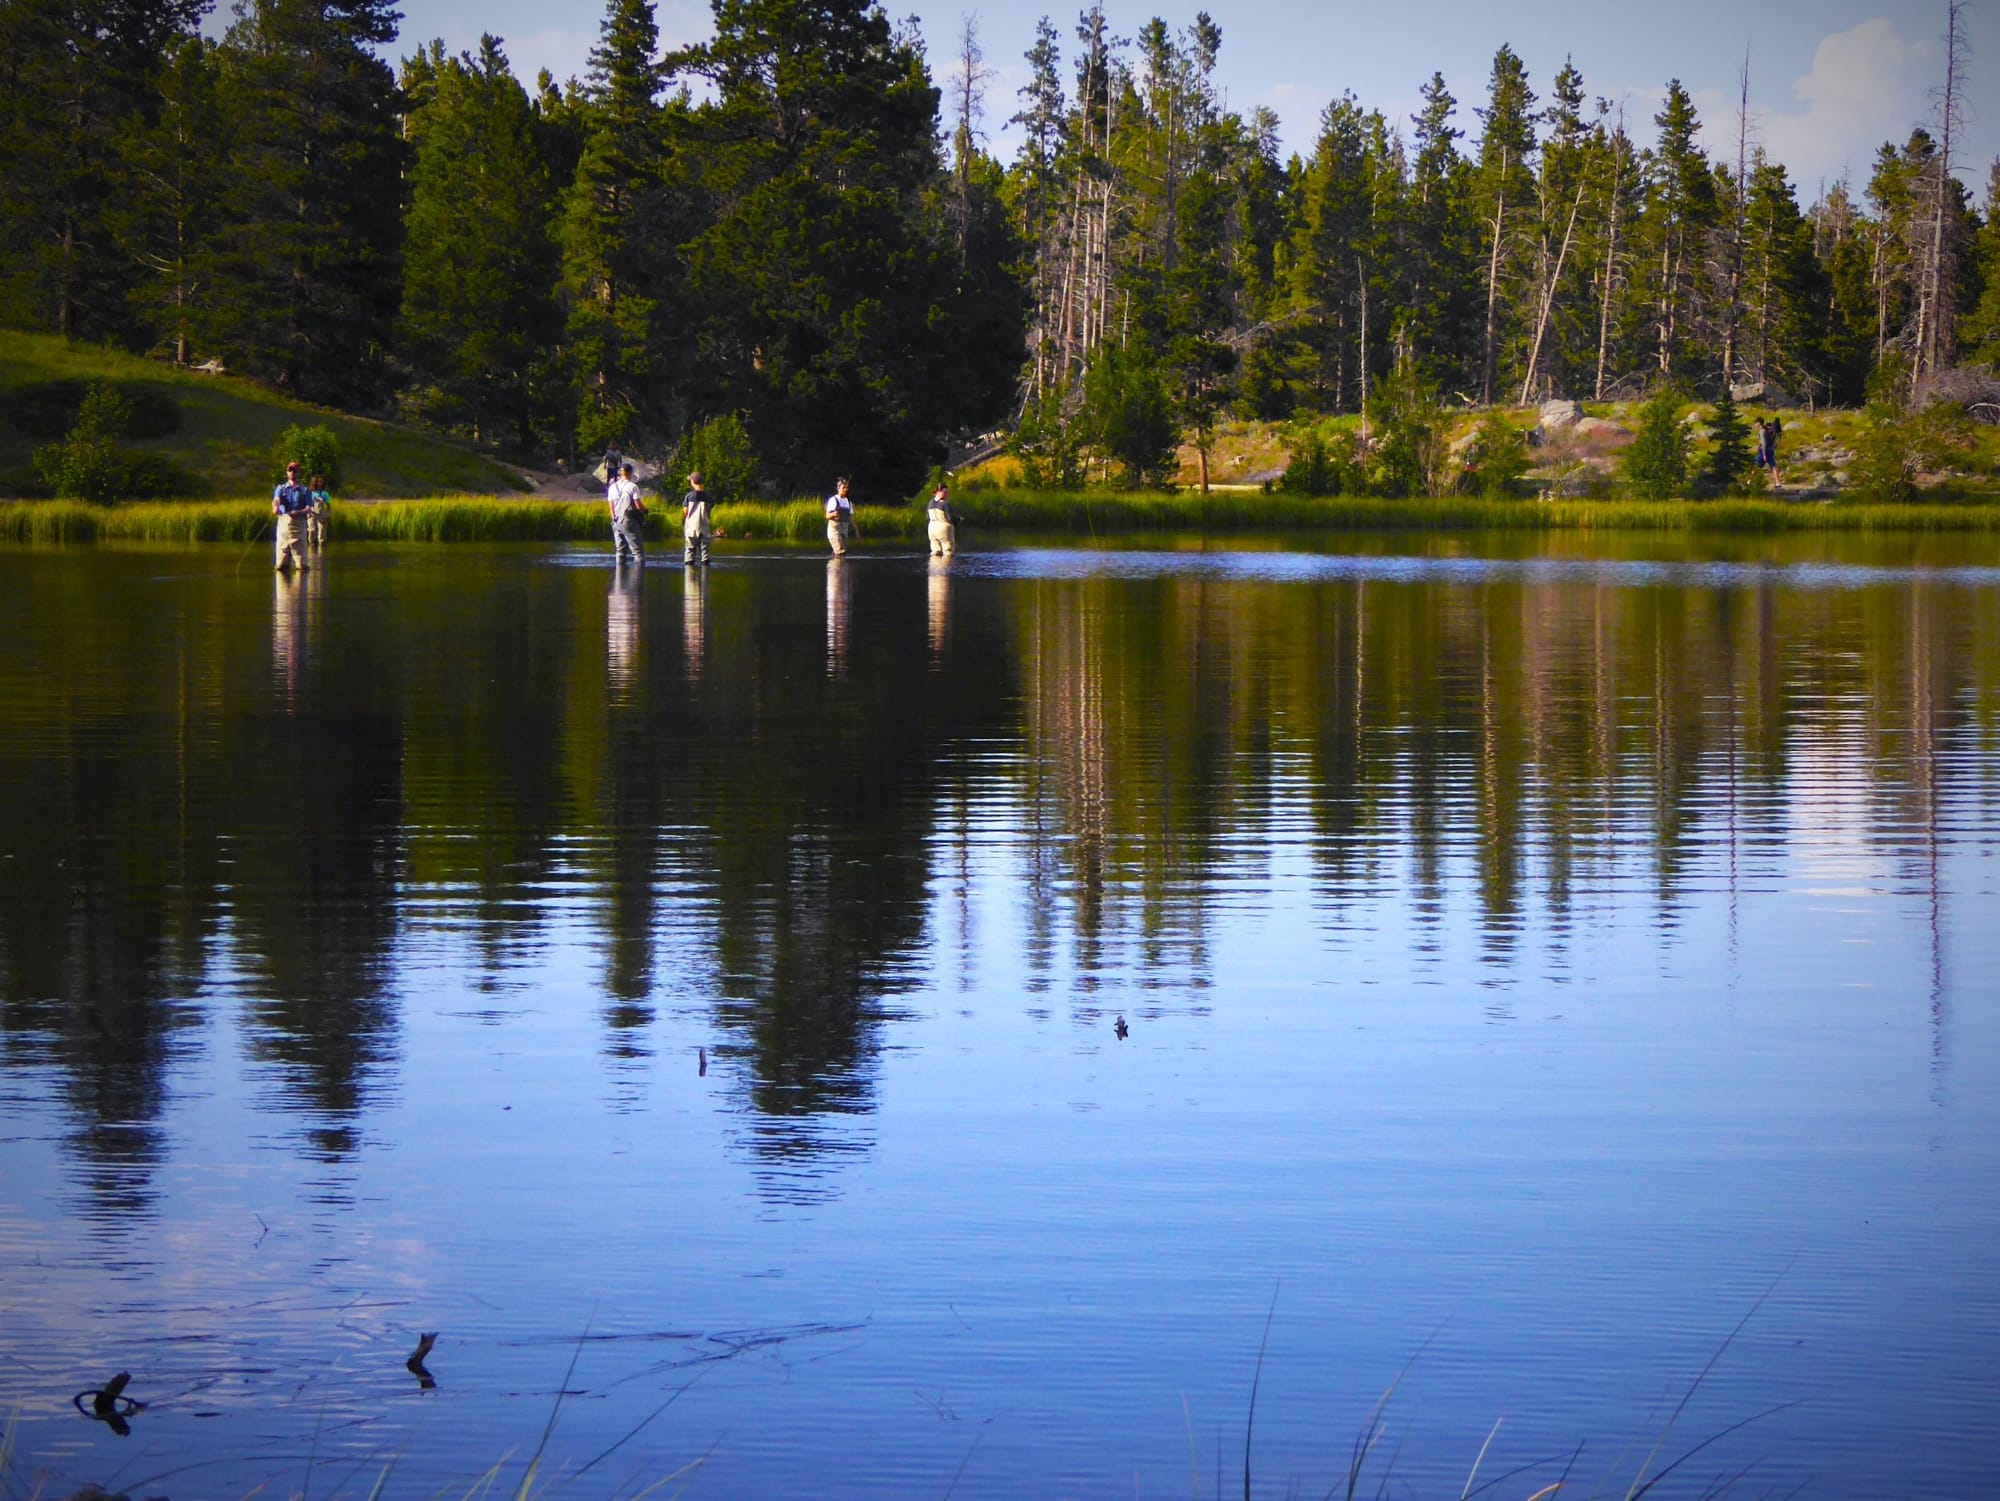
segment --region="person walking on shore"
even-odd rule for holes
[[[1759,461],[1767,472],[1770,484],[1775,488],[1782,484],[1778,462],[1778,444],[1782,429],[1779,419],[1774,415],[1758,419],[1759,441]]]
[[[689,488],[683,501],[684,566],[705,567],[709,560],[710,514],[702,473],[697,470],[688,475]]]
[[[643,526],[646,509],[630,463],[623,464],[607,490],[607,502],[611,511],[615,562],[622,564],[629,557],[635,565],[643,566]]]
[[[955,550],[955,516],[949,505],[947,487],[942,481],[937,486],[928,504],[928,537],[931,556],[950,558]]]
[[[837,557],[846,555],[848,541],[854,532],[853,507],[849,492],[849,481],[845,476],[837,480],[834,494],[827,499],[825,510],[828,540],[833,555]]]
[[[313,503],[311,491],[300,481],[300,464],[295,460],[286,466],[286,480],[274,490],[272,509],[275,520],[275,571],[284,572],[294,566],[302,573],[308,568],[305,541],[301,529]]]

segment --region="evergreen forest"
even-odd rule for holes
[[[1833,182],[1809,204],[1745,119],[1704,122],[1676,80],[1643,113],[1593,96],[1576,59],[1541,79],[1503,45],[1481,97],[1461,102],[1434,72],[1413,118],[1393,118],[1344,92],[1323,107],[1309,154],[1282,156],[1276,115],[1228,109],[1214,79],[1224,33],[1205,12],[1179,28],[1155,17],[1125,40],[1102,8],[1039,25],[1018,97],[996,98],[974,18],[946,59],[866,0],[713,0],[713,38],[666,51],[649,0],[610,0],[584,78],[520,81],[498,37],[458,55],[430,42],[391,65],[400,21],[389,0],[242,0],[219,38],[202,31],[208,0],[8,0],[0,9],[0,322],[247,374],[299,399],[476,439],[520,458],[588,463],[607,442],[662,456],[713,422],[745,434],[772,488],[796,494],[852,471],[877,495],[910,493],[928,467],[1004,432],[1028,482],[1063,488],[1098,464],[1140,484],[1171,473],[1177,444],[1203,454],[1224,420],[1286,421],[1414,401],[1468,408],[1764,387],[1764,401],[1917,403],[2000,356],[2000,162],[1976,205],[1951,167],[1969,80],[1957,6],[1941,7],[1940,108],[1878,151],[1865,182]],[[988,149],[1002,122],[1021,143],[1011,162]]]

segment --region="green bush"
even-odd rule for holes
[[[122,458],[114,441],[129,412],[118,392],[106,382],[92,382],[82,400],[73,426],[62,440],[41,447],[33,455],[33,465],[54,498],[106,502],[117,497],[122,477]]]
[[[740,417],[733,413],[716,417],[685,432],[658,481],[662,492],[675,500],[683,493],[689,473],[700,470],[712,505],[756,499],[762,480],[761,460]]]
[[[280,434],[271,451],[274,470],[274,483],[282,480],[287,465],[295,460],[301,465],[301,480],[309,480],[313,474],[321,475],[329,489],[339,489],[342,478],[342,451],[339,438],[331,428],[323,424],[313,425],[293,424]]]
[[[1690,459],[1690,438],[1681,420],[1685,400],[1676,388],[1667,386],[1641,406],[1637,433],[1625,456],[1625,473],[1634,498],[1653,501],[1668,500],[1683,496],[1687,487]]]
[[[1286,436],[1285,444],[1291,458],[1275,488],[1282,493],[1315,496],[1357,495],[1365,489],[1365,475],[1355,458],[1353,440],[1349,435],[1337,433],[1330,439],[1315,427],[1305,424]]]
[[[1084,422],[1095,444],[1124,467],[1126,489],[1138,489],[1147,483],[1164,484],[1176,469],[1180,431],[1158,366],[1136,348],[1128,350],[1106,343],[1093,358],[1085,377]]]
[[[1368,414],[1376,433],[1376,486],[1389,496],[1441,498],[1452,487],[1448,417],[1439,399],[1436,385],[1414,369],[1405,367],[1379,383],[1369,398]]]
[[[181,430],[181,411],[169,389],[157,383],[140,381],[94,382],[78,378],[33,382],[5,393],[7,421],[22,437],[43,440],[64,438],[75,425],[93,385],[105,385],[118,396],[123,408],[116,427],[108,430],[106,436],[147,440],[169,436]]]
[[[1007,450],[1020,466],[1021,485],[1036,490],[1074,491],[1082,488],[1085,482],[1080,423],[1073,422],[1064,410],[1063,393],[1052,385],[1038,398],[1027,403],[1020,422],[1007,445]]]
[[[1890,399],[1880,399],[1868,406],[1864,430],[1856,443],[1851,486],[1860,498],[1873,502],[1907,504],[1920,498],[1920,475],[1946,467],[1954,455],[1973,446],[1972,422],[1963,405],[1938,401],[1914,412]]]
[[[1496,414],[1490,414],[1481,422],[1467,456],[1466,479],[1472,491],[1487,499],[1500,500],[1512,498],[1530,466],[1526,433]]]

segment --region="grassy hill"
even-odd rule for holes
[[[277,480],[270,451],[279,434],[294,423],[323,424],[335,430],[342,443],[345,497],[416,497],[455,492],[499,493],[530,488],[517,473],[468,445],[387,423],[348,416],[286,398],[240,378],[184,371],[168,364],[47,335],[0,329],[0,496],[22,487],[8,478],[28,473],[33,451],[46,439],[25,435],[9,420],[10,396],[33,383],[64,379],[102,380],[138,384],[171,398],[180,415],[179,431],[163,437],[125,440],[123,446],[164,455],[206,481],[216,496],[265,495]]]

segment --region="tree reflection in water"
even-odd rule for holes
[[[1750,882],[1797,818],[1851,811],[1925,830],[1933,854],[1906,873],[1937,888],[1936,849],[1958,800],[1991,794],[1966,743],[2000,725],[2000,629],[1994,594],[1902,572],[1830,587],[1765,568],[1651,577],[1498,569],[1426,576],[1356,567],[1293,581],[1195,567],[1060,577],[874,559],[728,559],[683,584],[681,618],[648,619],[638,582],[517,552],[410,552],[374,562],[357,549],[304,580],[251,584],[218,553],[0,555],[0,794],[0,1049],[59,1083],[77,1182],[106,1222],[145,1215],[171,1129],[174,1071],[234,1022],[272,1111],[298,1123],[305,1152],[336,1163],[361,1150],[372,1105],[397,1081],[404,949],[419,935],[452,935],[503,1025],[508,991],[563,944],[591,950],[609,1069],[640,1088],[666,990],[706,1010],[740,1141],[773,1196],[835,1192],[841,1158],[867,1149],[885,1038],[956,924],[956,964],[974,965],[971,845],[1002,826],[1031,1009],[1065,995],[1079,1017],[1208,1006],[1218,914],[1285,853],[1305,853],[1321,943],[1392,898],[1410,929],[1414,974],[1469,942],[1491,974],[1561,977],[1615,889],[1666,939],[1684,922],[1700,868]],[[1941,956],[1933,983],[1940,1091],[1947,1029]],[[1144,992],[1111,1003],[1113,978]]]

